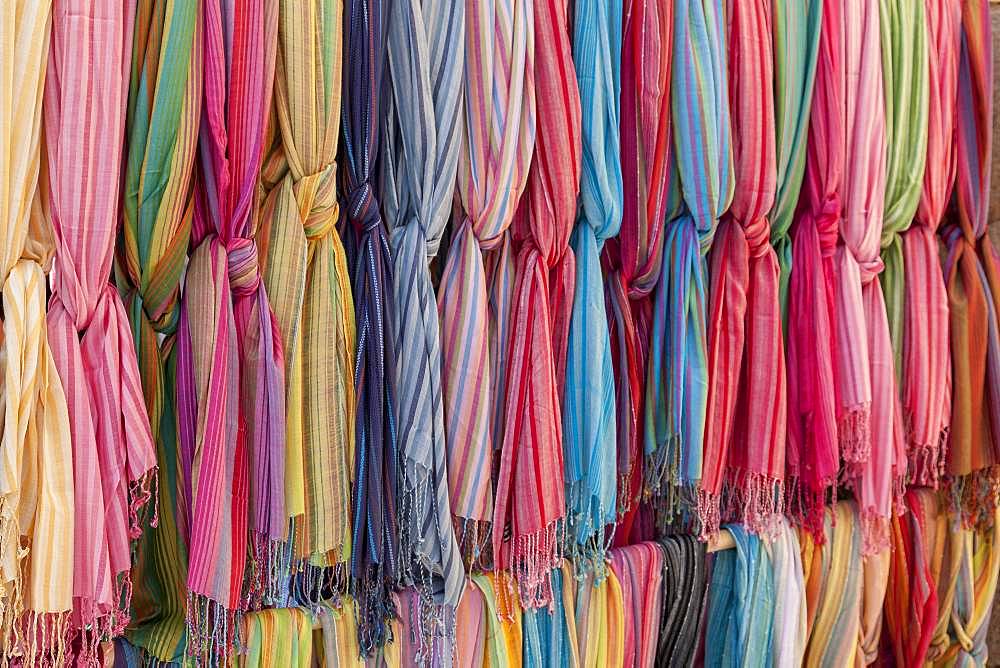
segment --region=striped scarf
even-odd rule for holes
[[[958,3],[945,0],[925,0],[928,65],[928,88],[927,147],[923,186],[913,225],[902,236],[903,265],[905,269],[902,362],[896,372],[900,374],[904,422],[909,462],[908,477],[919,484],[936,486],[944,468],[944,452],[949,424],[951,397],[951,363],[948,346],[948,298],[940,266],[937,231],[945,215],[955,177],[955,145],[954,138],[961,11]]]
[[[310,668],[313,664],[313,644],[312,621],[305,611],[295,608],[288,609],[270,609],[252,613],[246,616],[244,634],[247,641],[247,652],[239,657],[238,666],[242,668],[265,668],[275,666],[284,666],[290,668]]]
[[[186,602],[187,547],[179,533],[180,485],[175,400],[175,336],[179,315],[180,284],[189,244],[193,213],[191,178],[195,160],[201,109],[202,82],[201,15],[197,1],[178,2],[162,12],[152,0],[142,0],[137,11],[127,123],[123,224],[115,264],[117,284],[126,301],[135,345],[145,401],[155,438],[158,469],[158,527],[147,530],[136,554],[142,586],[136,588],[133,601],[135,620],[129,639],[150,655],[164,661],[179,661],[183,654]],[[182,90],[179,105],[175,93]]]
[[[150,497],[157,463],[127,316],[116,289],[109,282],[118,223],[120,160],[124,135],[135,2],[61,0],[53,6],[51,44],[44,102],[46,143],[50,181],[49,204],[57,251],[47,318],[47,331],[53,358],[67,396],[74,474],[74,515],[73,584],[73,632],[80,634],[80,662],[95,662],[98,640],[120,634],[127,620],[131,596],[131,542],[141,534],[140,518]]]
[[[383,221],[373,184],[382,116],[381,104],[382,82],[386,52],[383,3],[379,0],[347,0],[344,27],[344,85],[347,95],[342,114],[346,161],[344,187],[353,234],[353,291],[358,340],[355,355],[355,388],[357,408],[351,567],[351,591],[357,603],[359,643],[362,656],[369,657],[388,640],[387,621],[395,616],[389,592],[398,575],[398,535],[396,509],[398,465],[398,428],[395,410],[396,398],[393,305],[393,269],[387,227]]]
[[[278,583],[273,579],[287,527],[284,505],[284,383],[282,343],[257,266],[253,208],[274,69],[277,4],[269,0],[240,3],[227,0],[203,4],[204,86],[199,171],[192,234],[193,251],[187,269],[177,345],[177,403],[184,511],[181,532],[188,544],[188,655],[206,661],[223,660],[240,638],[240,613],[261,600],[274,600]]]
[[[73,571],[61,559],[73,551],[74,507],[71,441],[66,399],[44,328],[47,274],[55,247],[44,207],[46,182],[40,152],[45,68],[49,54],[50,0],[32,0],[7,4],[0,12],[0,76],[5,83],[0,93],[0,170],[5,179],[0,192],[0,223],[3,227],[3,243],[0,247],[0,282],[3,300],[0,375],[3,399],[3,436],[0,442],[0,663],[5,665],[20,653],[26,666],[40,662],[60,665],[66,660],[66,624],[73,605]],[[45,629],[50,633],[49,642],[42,642]]]
[[[647,425],[647,455],[650,459],[648,476],[662,483],[651,488],[666,498],[668,512],[676,509],[676,493],[691,490],[702,477],[702,458],[709,377],[706,355],[706,295],[703,258],[712,244],[717,221],[729,206],[734,187],[723,11],[722,0],[680,0],[674,4],[673,63],[671,90],[674,147],[686,211],[668,223],[664,255],[654,314],[648,384],[663,387],[647,406],[647,415],[652,415],[652,425]],[[718,519],[702,516],[703,526],[715,526]],[[699,507],[712,508],[707,498]]]
[[[620,140],[623,183],[622,218],[619,235],[606,241],[602,255],[615,381],[618,476],[625,479],[619,498],[634,502],[619,520],[614,543],[624,545],[633,542],[630,535],[637,508],[635,501],[643,491],[643,463],[644,433],[651,414],[643,415],[645,404],[662,404],[652,399],[660,384],[646,381],[646,364],[653,313],[651,296],[661,271],[664,220],[674,218],[680,199],[676,172],[673,168],[670,108],[670,85],[673,54],[673,4],[638,0],[627,0],[624,7],[621,64]],[[650,481],[648,488],[659,487],[659,481]]]
[[[778,523],[775,540],[765,544],[774,574],[774,608],[771,655],[775,666],[801,666],[807,639],[806,599],[800,545],[796,532],[786,517],[781,517]]]
[[[266,190],[256,236],[264,285],[271,302],[284,353],[285,399],[284,444],[285,468],[284,481],[275,480],[276,489],[285,491],[285,515],[293,528],[285,564],[300,574],[295,591],[304,603],[319,602],[323,567],[336,566],[337,582],[342,582],[350,548],[350,488],[354,451],[353,353],[355,344],[353,304],[344,248],[335,227],[341,219],[337,196],[337,146],[340,132],[342,4],[340,0],[311,0],[306,4],[281,0],[279,8],[272,130],[274,137],[262,166],[262,190]]]
[[[565,471],[560,412],[570,311],[573,297],[573,256],[568,244],[575,214],[580,171],[580,104],[571,57],[565,1],[546,0],[534,6],[534,49],[530,54],[528,78],[534,80],[531,92],[538,107],[533,117],[537,127],[534,163],[529,175],[528,198],[512,224],[516,252],[507,361],[505,420],[493,522],[494,557],[497,569],[510,570],[519,587],[523,607],[545,607],[551,599],[549,572],[560,564],[566,507],[564,482],[560,473]]]
[[[997,300],[1000,296],[1000,272],[994,249],[986,232],[990,186],[993,64],[989,9],[985,1],[962,2],[962,36],[959,62],[956,122],[957,170],[954,198],[955,212],[942,232],[947,250],[944,271],[949,303],[951,353],[953,375],[951,414],[945,472],[956,479],[953,491],[966,520],[990,520],[995,502],[996,465],[1000,462],[1000,337],[997,318]]]
[[[605,577],[598,581],[592,573],[576,581],[575,614],[581,668],[598,668],[606,666],[624,666],[625,632],[625,614],[622,589],[614,570],[610,568]]]
[[[875,279],[884,267],[878,253],[881,234],[885,185],[885,125],[882,72],[879,45],[879,5],[873,0],[850,0],[844,4],[841,44],[845,82],[844,94],[846,154],[843,187],[843,210],[837,254],[836,327],[837,351],[838,429],[847,480],[855,489],[859,502],[865,554],[873,554],[888,546],[889,523],[892,507],[892,469],[895,439],[901,437],[896,424],[898,402],[892,365],[892,351],[881,284]]]
[[[706,577],[706,545],[689,535],[674,535],[662,540],[663,562],[660,625],[655,657],[656,665],[692,665],[701,635],[701,624],[707,584]]]
[[[458,633],[455,665],[466,668],[481,667],[502,667],[519,668],[522,664],[522,614],[516,600],[498,601],[497,592],[503,591],[508,586],[497,579],[509,577],[506,573],[498,574],[475,574],[469,581],[462,598],[458,613]]]
[[[530,65],[533,28],[532,6],[524,0],[465,0],[465,123],[457,181],[464,215],[453,234],[438,293],[441,328],[443,397],[450,494],[459,542],[466,567],[488,565],[484,552],[493,515],[492,460],[503,439],[506,354],[511,265],[508,230],[524,188],[534,146],[534,96]]]
[[[664,553],[658,543],[645,542],[611,551],[611,567],[620,584],[622,591],[622,607],[624,614],[624,667],[651,668],[655,662],[658,637],[663,609],[661,581],[663,570]]]
[[[423,649],[429,649],[435,634],[454,638],[454,614],[464,586],[464,572],[451,518],[443,408],[438,315],[427,261],[435,255],[450,214],[458,162],[464,52],[451,46],[464,39],[464,4],[434,0],[396,1],[388,18],[388,46],[392,96],[388,99],[386,139],[383,145],[383,211],[393,229],[394,275],[408,278],[395,282],[396,338],[396,405],[401,465],[397,504],[399,509],[401,578],[417,584],[421,594]],[[416,658],[422,660],[426,653],[420,650]]]
[[[576,285],[573,291],[565,381],[566,389],[562,414],[569,523],[577,567],[604,567],[604,527],[615,521],[616,513],[628,510],[633,501],[626,490],[616,496],[616,415],[614,370],[606,312],[600,256],[605,240],[617,235],[621,224],[623,191],[619,120],[621,86],[622,0],[577,0],[574,5],[573,41],[572,48],[581,105],[582,152],[579,215],[571,240],[575,264]],[[627,480],[634,453],[619,453],[617,468],[620,484]]]
[[[789,281],[787,347],[788,361],[788,439],[786,456],[788,508],[794,519],[822,540],[825,502],[837,478],[839,466],[838,425],[838,390],[834,373],[837,354],[835,331],[835,255],[842,212],[841,203],[847,145],[844,109],[847,76],[842,40],[844,5],[839,2],[810,2],[809,23],[815,68],[802,203],[792,229],[792,268]]]
[[[773,531],[776,518],[782,512],[786,421],[786,390],[779,293],[780,266],[770,240],[768,214],[774,204],[776,189],[776,159],[771,28],[772,21],[770,0],[731,3],[727,17],[729,61],[729,93],[733,130],[734,195],[727,216],[719,225],[711,252],[707,358],[709,383],[705,424],[704,465],[698,510],[705,536],[718,532],[722,497],[726,492],[728,506],[721,514],[743,523],[752,533]]]
[[[551,576],[553,596],[550,608],[529,608],[524,610],[522,618],[523,638],[522,660],[525,665],[552,668],[574,668],[579,665],[579,655],[573,596],[575,587],[571,565],[565,560],[560,568],[554,569]]]

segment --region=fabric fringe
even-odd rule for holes
[[[826,506],[837,499],[837,478],[823,481],[819,489],[814,489],[803,483],[797,476],[789,479],[785,487],[786,496],[785,501],[785,508],[793,522],[810,534],[817,545],[824,545],[826,540],[824,521]]]
[[[449,605],[435,603],[430,587],[422,587],[417,585],[418,596],[410,602],[408,614],[411,624],[411,643],[415,650],[414,656],[409,658],[415,666],[432,666],[447,665],[447,662],[435,654],[439,639],[445,640],[448,644],[450,658],[456,656],[457,640],[457,626],[456,611]]]
[[[258,610],[264,607],[284,607],[288,598],[288,583],[290,578],[293,544],[291,540],[277,540],[256,531],[250,531],[250,557],[246,574],[247,581],[245,607],[249,610]]]
[[[719,534],[722,518],[744,525],[749,532],[769,540],[775,539],[780,529],[780,517],[784,511],[785,497],[784,481],[761,473],[740,469],[728,474],[721,495],[712,493],[702,488],[697,490],[697,512],[700,525],[699,540],[707,541]]]
[[[492,522],[487,520],[478,520],[453,516],[453,522],[460,551],[467,573],[492,570],[493,559],[492,540]]]
[[[660,496],[669,491],[664,487],[676,487],[678,483],[679,469],[680,435],[674,434],[666,439],[664,443],[659,445],[654,452],[646,456],[646,461],[643,470],[643,496],[647,499]]]
[[[228,665],[231,654],[239,654],[243,648],[242,630],[243,611],[228,610],[221,604],[203,595],[188,591],[186,613],[187,646],[187,657],[195,662],[199,666],[219,666]]]
[[[961,522],[961,526],[966,529],[987,530],[993,527],[995,511],[1000,503],[1000,465],[995,465],[975,471],[970,474],[946,479],[945,488],[949,491],[950,503],[950,514]]]
[[[70,664],[71,656],[71,639],[70,612],[48,613],[38,613],[30,610],[25,612],[17,622],[13,645],[4,645],[1,666],[13,665],[60,668]],[[89,663],[81,651],[80,662],[84,665],[94,665],[95,661]],[[96,658],[96,654],[90,654]]]
[[[846,477],[857,477],[857,465],[867,462],[870,456],[871,444],[870,414],[871,408],[870,401],[850,408],[838,419],[838,431],[840,444],[841,456],[844,463]]]
[[[142,535],[145,518],[150,509],[150,502],[152,498],[152,516],[149,523],[154,528],[158,526],[158,509],[157,496],[155,495],[158,477],[158,467],[154,466],[136,480],[129,483],[128,491],[129,513],[128,536],[134,542]]]
[[[917,443],[914,438],[912,414],[907,414],[904,418],[905,435],[907,447],[908,465],[908,477],[910,484],[938,489],[941,481],[945,475],[945,466],[949,429],[947,425],[943,427],[934,443]]]
[[[891,518],[878,514],[873,508],[865,508],[859,512],[859,520],[862,539],[861,553],[863,557],[873,556],[889,549],[891,544],[890,535]]]
[[[359,642],[361,656],[366,658],[374,656],[380,648],[393,641],[391,624],[387,623],[397,616],[394,604],[388,590],[381,564],[372,564],[362,567],[363,571],[359,578],[352,579],[352,595],[355,599]]]
[[[516,580],[522,609],[547,607],[553,611],[551,570],[560,566],[562,558],[561,544],[565,536],[565,520],[558,519],[532,534],[527,534],[516,537],[511,547],[510,564],[510,572]]]

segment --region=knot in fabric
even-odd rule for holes
[[[296,182],[294,189],[306,238],[310,241],[316,241],[326,236],[334,229],[337,222],[339,209],[336,186],[336,163],[331,163],[320,171],[304,176]]]
[[[885,265],[881,257],[877,256],[865,261],[858,261],[858,265],[861,277],[862,285],[867,285],[873,281],[883,270]]]
[[[227,256],[228,275],[232,292],[237,296],[244,296],[257,290],[261,280],[259,272],[257,247],[255,242],[251,239],[238,237],[231,240],[226,248]]]
[[[814,220],[821,247],[826,251],[832,251],[836,246],[839,233],[839,226],[842,210],[842,206],[838,194],[833,194],[826,197],[815,216]]]
[[[379,223],[379,214],[378,203],[369,182],[365,182],[349,193],[348,203],[349,217],[355,228],[364,232],[370,232],[377,228]]]
[[[764,216],[760,216],[746,223],[743,227],[744,234],[751,258],[758,258],[765,254],[770,247],[770,229],[768,219]]]

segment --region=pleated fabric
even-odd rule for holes
[[[944,453],[949,425],[951,398],[951,362],[948,345],[948,298],[940,265],[937,232],[943,220],[951,195],[955,177],[955,134],[958,64],[960,44],[961,7],[957,2],[933,0],[925,3],[924,11],[927,39],[928,101],[926,162],[920,199],[911,228],[902,234],[903,266],[905,270],[902,357],[896,372],[900,373],[902,406],[908,459],[908,478],[918,484],[936,486],[944,472]]]
[[[603,568],[605,559],[604,527],[614,522],[617,512],[626,512],[637,499],[632,498],[626,485],[634,457],[625,452],[625,462],[615,456],[617,448],[617,423],[614,370],[600,259],[605,240],[618,235],[622,220],[623,183],[621,158],[620,117],[622,38],[622,0],[577,0],[573,6],[572,51],[581,107],[582,160],[579,189],[579,215],[572,232],[571,245],[575,262],[575,276],[565,370],[565,400],[562,409],[567,508],[575,566]]]
[[[311,0],[305,4],[283,0],[278,5],[278,34],[271,133],[260,175],[264,197],[255,238],[259,248],[262,279],[271,303],[284,354],[284,479],[274,481],[285,497],[285,513],[290,531],[286,565],[298,580],[294,589],[302,603],[319,603],[323,567],[336,567],[337,581],[343,583],[350,550],[350,489],[355,443],[355,401],[353,383],[353,355],[356,338],[352,296],[344,246],[335,226],[342,220],[337,197],[337,155],[341,114],[342,4],[339,0]]]
[[[800,204],[791,230],[792,262],[788,293],[787,341],[788,417],[786,464],[788,498],[786,504],[791,518],[822,540],[825,505],[837,480],[839,468],[837,359],[836,314],[836,255],[841,221],[847,141],[845,109],[847,76],[843,42],[844,6],[843,2],[809,2],[808,21],[793,25],[805,25],[815,49],[815,71],[806,145],[805,171]]]
[[[662,391],[647,410],[655,423],[647,428],[647,450],[651,477],[666,482],[667,509],[676,509],[678,492],[688,493],[702,477],[705,424],[709,380],[706,353],[706,290],[703,258],[711,247],[717,222],[728,207],[733,195],[734,175],[731,141],[724,7],[721,0],[681,0],[674,4],[674,64],[671,92],[674,147],[685,206],[684,213],[667,224],[663,262],[654,310],[649,383],[662,385]],[[701,517],[703,525],[713,525],[713,518]]]
[[[5,176],[0,191],[0,224],[3,230],[0,248],[0,284],[2,288],[3,339],[0,350],[0,380],[3,397],[3,435],[0,444],[0,662],[5,664],[20,654],[25,664],[62,664],[67,655],[65,631],[73,603],[73,571],[64,560],[74,549],[74,487],[70,428],[66,398],[49,343],[44,324],[47,276],[55,248],[46,210],[48,182],[41,151],[43,103],[52,9],[50,0],[25,0],[11,3],[0,9],[0,138],[0,172]],[[42,629],[50,629],[51,643],[40,644]]]
[[[416,584],[421,595],[421,631],[426,634],[415,659],[423,660],[435,636],[445,635],[450,646],[454,637],[454,616],[464,584],[464,570],[452,522],[444,422],[438,313],[428,263],[434,257],[450,215],[458,163],[464,51],[453,47],[465,39],[465,8],[462,3],[411,0],[394,4],[388,19],[388,52],[392,94],[388,99],[386,137],[383,147],[383,209],[392,231],[395,275],[407,278],[395,282],[396,336],[396,405],[401,467],[397,504],[399,512],[401,578]]]
[[[239,641],[242,613],[249,607],[276,600],[280,583],[278,573],[288,526],[284,500],[284,358],[279,330],[258,268],[253,206],[264,147],[264,130],[271,99],[276,47],[278,6],[274,0],[239,3],[223,0],[203,4],[204,84],[199,166],[191,240],[193,249],[186,272],[186,285],[177,337],[177,403],[185,513],[181,531],[188,544],[188,655],[206,661],[224,660]]]
[[[290,668],[310,668],[313,664],[313,644],[312,621],[308,613],[298,608],[285,608],[262,610],[246,615],[244,636],[247,640],[248,651],[239,657],[238,665],[242,668],[266,668],[274,666],[286,666]]]
[[[141,585],[134,588],[131,642],[159,661],[178,661],[183,657],[186,610],[187,545],[180,534],[182,481],[178,448],[176,398],[176,333],[180,312],[180,288],[190,240],[194,207],[192,182],[202,105],[202,13],[197,1],[181,1],[163,9],[147,0],[138,3],[127,113],[122,226],[115,262],[116,281],[127,307],[145,402],[156,445],[158,526],[146,530],[136,552],[136,569]]]
[[[119,181],[129,85],[130,60],[136,7],[135,2],[64,0],[53,5],[51,39],[44,100],[45,142],[49,177],[48,210],[55,236],[57,272],[53,274],[46,321],[49,344],[68,403],[74,482],[74,503],[67,507],[74,515],[73,548],[57,553],[61,568],[73,571],[73,636],[80,638],[79,662],[95,662],[98,640],[120,634],[127,622],[131,595],[131,542],[139,537],[155,474],[156,458],[127,316],[116,288],[109,283],[120,202]],[[64,534],[45,538],[57,541],[70,538]]]
[[[990,182],[992,114],[992,48],[988,2],[964,2],[962,6],[962,36],[959,60],[956,124],[956,178],[954,196],[954,213],[941,232],[947,249],[943,265],[949,304],[950,341],[953,376],[951,414],[945,472],[956,479],[954,490],[966,521],[988,521],[996,504],[995,494],[988,491],[995,488],[995,466],[1000,461],[998,433],[1000,402],[1000,351],[996,300],[1000,293],[996,253],[986,232]]]
[[[634,500],[658,492],[663,482],[650,477],[644,481],[646,444],[656,443],[646,435],[653,420],[650,406],[663,406],[657,399],[660,383],[648,381],[646,373],[653,318],[653,291],[660,274],[663,249],[663,233],[666,220],[674,218],[681,201],[672,157],[673,149],[670,89],[673,55],[673,3],[659,3],[646,0],[630,0],[624,3],[622,21],[623,35],[621,59],[620,140],[623,193],[622,219],[618,236],[606,240],[602,255],[615,385],[617,454],[620,499],[632,501],[618,520],[614,544],[625,545],[634,542],[630,536],[638,507]],[[662,347],[653,345],[653,351],[660,352]]]
[[[774,541],[764,544],[773,569],[774,589],[774,608],[771,655],[772,665],[780,667],[794,667],[802,665],[807,639],[807,607],[800,546],[797,533],[787,518],[783,517],[778,521]]]
[[[673,535],[662,540],[663,566],[660,624],[654,665],[692,665],[698,646],[707,585],[706,556],[706,545],[689,535]]]
[[[622,608],[624,612],[624,641],[623,666],[645,667],[650,668],[655,665],[656,652],[663,608],[661,581],[663,570],[664,554],[659,544],[650,541],[616,549],[610,552],[611,565],[622,591]]]
[[[853,501],[840,501],[830,508],[824,517],[824,531],[826,538],[822,545],[813,542],[810,534],[804,534],[811,547],[803,543],[803,566],[812,561],[806,576],[809,628],[809,639],[807,644],[804,665],[829,667],[854,665],[858,652],[863,584],[862,542],[857,507]]]
[[[886,169],[884,89],[879,44],[879,5],[872,0],[854,0],[844,4],[841,44],[844,53],[846,150],[844,178],[842,194],[843,209],[837,253],[836,328],[837,351],[838,431],[847,482],[854,487],[858,498],[865,555],[874,554],[887,547],[893,496],[893,460],[900,434],[891,342],[881,284],[875,279],[884,267],[878,252],[883,218]]]
[[[493,452],[502,446],[504,436],[508,330],[513,266],[508,231],[526,182],[535,141],[533,70],[534,29],[533,6],[524,0],[465,0],[465,109],[457,180],[464,217],[455,225],[438,292],[440,323],[445,430],[450,495],[457,534],[466,568],[483,565],[493,517]]]
[[[580,660],[580,666],[587,668],[625,665],[625,631],[622,587],[613,569],[609,569],[604,578],[598,579],[592,574],[588,574],[576,581],[575,614]]]
[[[568,562],[564,561],[560,568],[552,570],[552,605],[548,608],[528,608],[523,611],[522,620],[523,638],[522,659],[523,665],[551,668],[574,668],[580,664],[573,594],[575,586],[573,568]]]
[[[752,532],[771,533],[783,506],[786,420],[786,382],[779,293],[780,266],[770,240],[769,213],[775,201],[777,177],[773,88],[772,9],[770,0],[755,0],[728,4],[726,41],[730,63],[728,90],[733,129],[733,180],[736,187],[728,213],[719,224],[711,249],[709,302],[707,325],[708,397],[705,421],[704,462],[698,509],[703,535],[717,534],[721,515],[740,522]],[[727,508],[719,508],[725,494]]]
[[[535,152],[524,204],[513,221],[512,236],[516,254],[511,297],[508,349],[506,355],[504,430],[500,454],[492,532],[495,568],[512,572],[524,607],[546,607],[551,599],[549,572],[560,564],[566,513],[565,484],[558,473],[565,471],[561,414],[570,316],[574,286],[574,257],[568,241],[576,212],[580,173],[580,98],[576,85],[565,2],[557,0],[535,3],[529,96],[534,98],[528,123],[536,125]]]

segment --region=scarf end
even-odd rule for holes
[[[418,596],[411,602],[408,612],[411,630],[410,639],[414,647],[413,663],[417,666],[450,665],[451,661],[446,659],[456,657],[457,639],[457,625],[456,610],[450,605],[435,602],[430,586],[417,586]],[[447,650],[447,656],[440,656]]]
[[[260,609],[264,607],[284,607],[288,601],[288,584],[290,577],[293,540],[279,540],[257,531],[252,531],[250,541],[250,558],[246,576],[247,580],[245,607],[249,609]]]
[[[679,474],[679,461],[670,454],[679,452],[679,436],[674,435],[669,437],[651,453],[647,455],[643,468],[643,494],[645,498],[659,497],[670,492],[668,488],[678,486]]]
[[[822,481],[815,487],[808,485],[799,477],[791,477],[785,487],[786,495],[785,506],[789,515],[794,522],[813,537],[814,542],[819,545],[825,544],[826,534],[824,527],[824,521],[827,504],[837,498],[837,483],[836,478]]]
[[[563,518],[558,518],[535,532],[516,536],[510,552],[510,570],[517,582],[522,608],[537,608],[553,606],[551,574],[552,569],[559,567],[562,559],[561,543],[563,543],[565,524]]]
[[[352,594],[355,600],[359,647],[362,657],[368,658],[374,656],[378,650],[393,641],[390,623],[397,615],[381,564],[374,563],[363,566],[363,572],[359,577],[352,579]]]
[[[129,537],[133,542],[141,536],[146,517],[149,513],[150,501],[152,506],[152,515],[148,524],[154,528],[158,526],[158,505],[156,496],[158,476],[158,470],[156,466],[148,470],[137,479],[129,483],[128,491],[129,509]]]
[[[0,645],[0,665],[45,666],[69,666],[72,653],[71,611],[44,613],[28,610],[12,621],[9,636],[5,637]],[[79,659],[83,665],[89,665],[97,661],[97,642],[82,646]],[[91,655],[86,653],[92,649]]]
[[[485,571],[490,570],[493,562],[492,547],[492,523],[487,520],[480,520],[453,516],[453,523],[458,543],[466,572],[470,573],[477,569]]]
[[[950,492],[951,506],[951,514],[959,519],[965,528],[989,529],[994,525],[994,515],[1000,502],[1000,465],[995,465],[974,471],[967,475],[950,478],[946,484]]]
[[[858,466],[867,462],[870,456],[871,442],[870,409],[870,401],[848,409],[838,420],[838,433],[842,460],[845,462],[846,477],[856,477]]]
[[[862,541],[861,551],[862,557],[874,556],[890,548],[890,526],[891,518],[881,514],[872,508],[864,508],[860,513],[859,517]]]
[[[917,443],[912,428],[912,419],[906,419],[906,427],[909,480],[913,484],[938,489],[941,481],[945,474],[945,458],[949,427],[945,426],[941,429],[934,443]]]
[[[186,610],[187,656],[199,665],[213,666],[218,665],[228,665],[230,654],[239,654],[242,650],[243,644],[241,634],[243,611],[228,610],[225,606],[206,596],[189,591]]]
[[[779,520],[784,511],[785,488],[783,480],[761,472],[739,469],[727,476],[724,489],[723,512],[726,517],[743,524],[748,531],[764,538],[776,538],[779,530]]]

